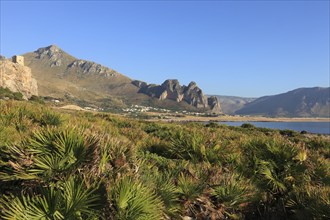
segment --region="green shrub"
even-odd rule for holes
[[[252,129],[256,128],[255,125],[248,123],[244,123],[240,126],[243,128],[248,129]]]
[[[62,124],[62,120],[61,115],[58,114],[54,112],[50,111],[45,111],[41,117],[40,121],[40,125],[45,126],[58,126]]]
[[[23,95],[19,92],[13,92],[11,91],[7,88],[0,87],[0,99],[8,98],[10,99],[19,100],[23,100]]]
[[[38,96],[32,95],[29,99],[29,101],[35,102],[41,104],[45,104],[45,102],[43,98]]]

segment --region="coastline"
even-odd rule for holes
[[[154,121],[175,122],[239,122],[237,121],[244,122],[329,122],[330,124],[330,118],[288,118],[284,117],[274,118],[259,116],[231,116],[229,115],[213,117],[188,116],[178,117],[166,115],[165,116],[164,114],[165,118],[155,119],[147,119],[150,121]],[[155,114],[151,114],[149,115],[153,115]]]

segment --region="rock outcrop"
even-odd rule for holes
[[[176,101],[177,102],[185,102],[203,111],[207,110],[213,113],[221,113],[221,108],[217,98],[213,96],[208,98],[204,95],[202,90],[199,88],[195,82],[191,82],[188,86],[180,86],[179,81],[175,79],[170,80],[166,80],[162,85],[148,84],[142,81],[135,80],[131,83],[139,88],[139,92],[148,95],[148,96],[158,98],[159,100],[163,100],[167,99]]]
[[[213,112],[222,112],[222,109],[220,105],[220,102],[219,102],[217,97],[216,96],[212,96],[208,98],[208,104],[210,108],[210,110],[211,108]]]
[[[38,54],[37,58],[40,59],[44,59],[45,57],[49,59],[51,68],[52,67],[55,66],[60,66],[64,63],[62,61],[63,57],[63,53],[64,53],[60,48],[55,45],[52,45],[44,48],[40,48],[34,53]]]
[[[76,60],[70,64],[69,65],[68,67],[69,69],[78,68],[82,71],[79,71],[85,74],[94,74],[101,75],[107,77],[117,76],[116,75],[116,71],[101,65],[94,62],[83,60]]]
[[[12,61],[2,59],[1,61],[0,59],[0,87],[8,88],[9,89],[14,92],[18,92],[22,93],[24,99],[28,99],[29,98],[33,95],[38,95],[37,81],[33,78],[32,77],[31,70],[29,67],[25,66],[16,63],[10,62]]]
[[[51,45],[47,47],[40,48],[34,52],[35,56],[34,55],[34,60],[38,60],[44,63],[48,66],[58,70],[63,74],[67,74],[71,72],[77,73],[79,76],[94,75],[103,76],[108,78],[118,76],[118,73],[112,69],[101,65],[94,62],[75,58],[68,54],[60,48],[55,45]]]

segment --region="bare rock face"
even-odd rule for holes
[[[94,74],[101,75],[107,77],[117,76],[115,71],[111,69],[96,63],[90,61],[82,60],[76,60],[67,67],[70,69],[74,68],[78,68],[85,74]]]
[[[44,59],[45,57],[49,59],[51,68],[52,67],[55,66],[61,66],[63,62],[62,60],[63,58],[63,54],[64,52],[58,47],[54,45],[52,45],[44,48],[40,48],[36,51],[34,52],[38,54],[38,59]]]
[[[158,98],[159,100],[163,100],[168,99],[173,100],[177,102],[185,102],[199,109],[209,111],[213,113],[222,113],[221,108],[217,98],[213,97],[208,98],[204,95],[202,90],[199,88],[195,82],[191,82],[188,86],[180,86],[179,81],[175,79],[167,80],[161,85],[149,84],[137,80],[132,82],[132,84],[140,88],[138,91],[152,97]]]
[[[220,107],[220,102],[218,100],[216,96],[212,96],[208,98],[208,104],[211,109],[211,111],[216,113],[218,112],[222,112],[221,105]]]
[[[198,108],[206,108],[208,107],[208,103],[207,98],[203,93],[201,89],[198,87],[196,83],[192,81],[188,86],[189,87],[184,86],[184,98],[186,102]]]
[[[28,99],[29,98],[33,95],[38,95],[37,81],[33,78],[32,77],[31,70],[29,67],[14,63],[8,60],[0,60],[0,87],[8,88],[9,89],[14,92],[18,92],[22,93],[24,99]]]
[[[148,86],[147,85],[147,83],[139,80],[136,80],[132,81],[132,84],[140,88]]]
[[[43,68],[47,69],[51,72],[57,72],[57,76],[61,76],[69,74],[75,74],[80,77],[91,76],[102,76],[108,78],[120,78],[121,74],[110,68],[101,65],[94,62],[80,59],[77,59],[64,51],[56,45],[51,45],[47,47],[40,48],[33,52],[31,60],[31,55],[27,54],[25,55],[29,61],[29,65],[34,64],[38,64],[43,66]],[[49,66],[52,69],[48,69]]]
[[[161,92],[161,93],[159,97],[160,100],[169,99],[174,100],[177,102],[181,102],[183,98],[182,88],[181,87],[178,80],[167,80],[160,86]]]

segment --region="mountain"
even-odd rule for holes
[[[222,109],[223,113],[231,115],[235,114],[236,111],[242,108],[248,103],[252,102],[253,101],[257,99],[255,98],[249,98],[233,96],[227,96],[215,95],[219,101]]]
[[[64,97],[68,99],[73,100],[101,105],[100,107],[116,107],[121,108],[132,104],[136,104],[175,109],[181,109],[195,111],[210,111],[220,113],[221,109],[218,101],[215,97],[209,100],[207,98],[202,101],[196,101],[200,98],[204,98],[201,89],[196,86],[186,95],[184,99],[179,102],[176,100],[172,99],[171,95],[161,98],[141,92],[141,88],[130,78],[112,69],[93,62],[76,58],[55,45],[51,45],[23,55],[24,56],[26,65],[32,69],[32,73],[38,82],[39,94],[42,96],[48,96],[61,98]]]
[[[269,96],[265,96],[257,99],[247,104],[241,109],[236,111],[236,114],[249,115],[260,115],[276,117],[280,116],[285,117],[330,117],[330,87],[325,88],[317,87],[312,88],[301,88],[281,94],[277,95]]]
[[[60,97],[67,96],[74,97],[78,99],[90,101],[96,99],[108,98],[112,95],[122,94],[120,93],[125,90],[131,93],[136,91],[135,87],[129,83],[132,81],[127,77],[111,69],[90,61],[82,60],[76,58],[68,54],[58,47],[54,45],[48,46],[50,47],[41,48],[31,53],[24,54],[25,62],[32,70],[33,76],[38,80],[39,95],[44,96]]]
[[[15,62],[5,59],[5,57],[1,56],[0,57],[0,87],[7,88],[13,92],[20,92],[23,96],[24,100],[29,98],[33,95],[38,95],[37,81],[33,78],[32,77],[31,69],[28,67],[24,65],[24,61],[19,63],[15,61]]]
[[[142,81],[135,80],[131,83],[139,88],[139,92],[147,95],[151,97],[155,97],[160,100],[164,100],[166,99],[175,101],[179,103],[181,102],[185,102],[199,109],[208,110],[217,113],[221,112],[221,108],[219,103],[216,97],[212,96],[208,98],[208,97],[204,95],[202,90],[198,87],[196,83],[192,81],[188,86],[181,86],[178,80],[174,79],[170,80],[166,80],[162,85],[148,84]]]

